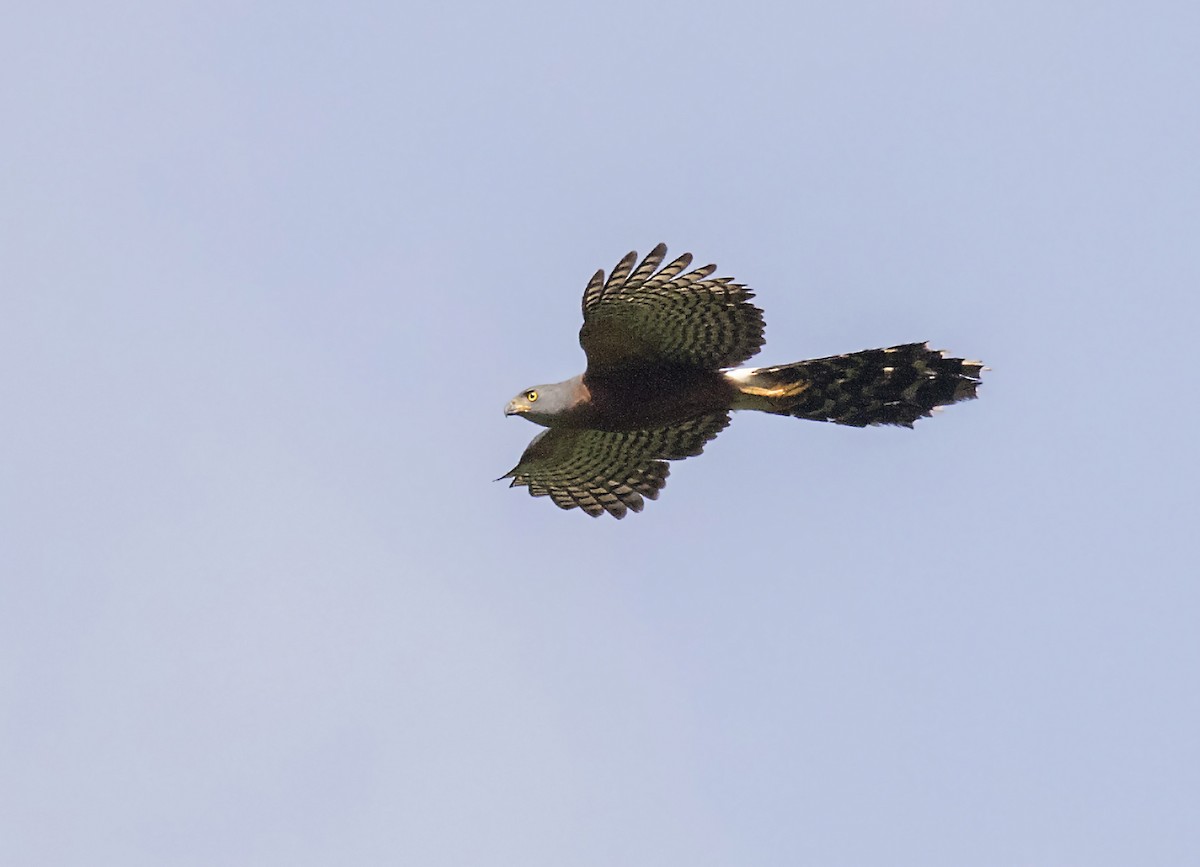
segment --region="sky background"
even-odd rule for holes
[[[5,865],[519,865],[523,867],[678,865],[1183,865],[1200,861],[1200,672],[1196,334],[1200,308],[1200,11],[1196,2],[486,3],[149,2],[17,4],[0,26],[0,856]],[[907,429],[852,429],[744,413],[699,458],[677,464],[661,499],[621,522],[562,511],[491,480],[512,467],[536,428],[501,411],[519,389],[579,372],[579,296],[593,270],[663,240],[755,288],[768,322],[764,365],[921,339],[991,365],[980,398]]]

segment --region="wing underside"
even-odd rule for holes
[[[687,272],[693,256],[686,253],[661,268],[668,248],[659,243],[637,267],[636,252],[627,254],[606,278],[603,270],[597,272],[586,287],[582,303],[584,320],[579,340],[587,355],[589,373],[601,369],[659,363],[715,369],[737,365],[754,355],[763,343],[763,312],[749,301],[754,293],[727,277],[713,278],[717,266],[709,265]]]
[[[642,511],[645,499],[656,499],[669,473],[668,462],[700,454],[706,444],[730,423],[728,413],[719,411],[676,424],[652,429],[614,432],[585,429],[551,428],[540,434],[530,443],[517,466],[502,478],[512,478],[511,486],[526,486],[532,496],[548,496],[562,509],[580,508],[589,515],[598,516],[606,512],[620,519],[629,511]]]

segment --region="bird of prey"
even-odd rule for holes
[[[607,513],[619,519],[644,507],[644,498],[656,499],[670,471],[667,462],[694,456],[729,424],[731,410],[750,410],[859,427],[886,424],[909,427],[937,407],[975,398],[983,363],[950,357],[919,342],[767,367],[738,367],[764,344],[762,310],[750,303],[753,293],[728,277],[714,278],[715,264],[687,271],[693,257],[686,253],[662,267],[668,248],[660,243],[638,264],[635,251],[622,258],[607,277],[601,268],[588,282],[582,299],[583,323],[579,341],[588,359],[585,372],[563,382],[526,388],[506,405],[505,415],[518,415],[547,428],[530,441],[517,466],[504,476],[534,496],[548,496],[562,509],[578,508],[594,517]]]

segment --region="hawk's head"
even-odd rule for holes
[[[578,402],[577,389],[575,379],[566,382],[529,387],[509,401],[505,410],[505,415],[520,415],[537,424],[548,427],[553,425],[555,419]]]

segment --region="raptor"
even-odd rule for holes
[[[667,247],[660,243],[639,264],[634,251],[622,258],[607,277],[601,269],[589,280],[582,299],[583,321],[579,339],[588,361],[585,372],[563,382],[526,388],[509,402],[504,414],[521,416],[548,429],[534,437],[515,468],[502,477],[538,496],[548,496],[562,509],[579,508],[593,517],[607,513],[619,519],[657,497],[669,473],[668,462],[695,456],[730,423],[730,411],[750,410],[851,426],[894,425],[910,427],[937,407],[975,398],[983,363],[951,357],[920,342],[766,367],[739,367],[764,344],[762,311],[750,302],[753,293],[728,277],[714,277],[715,264],[688,271],[693,256],[685,254],[665,265]]]

